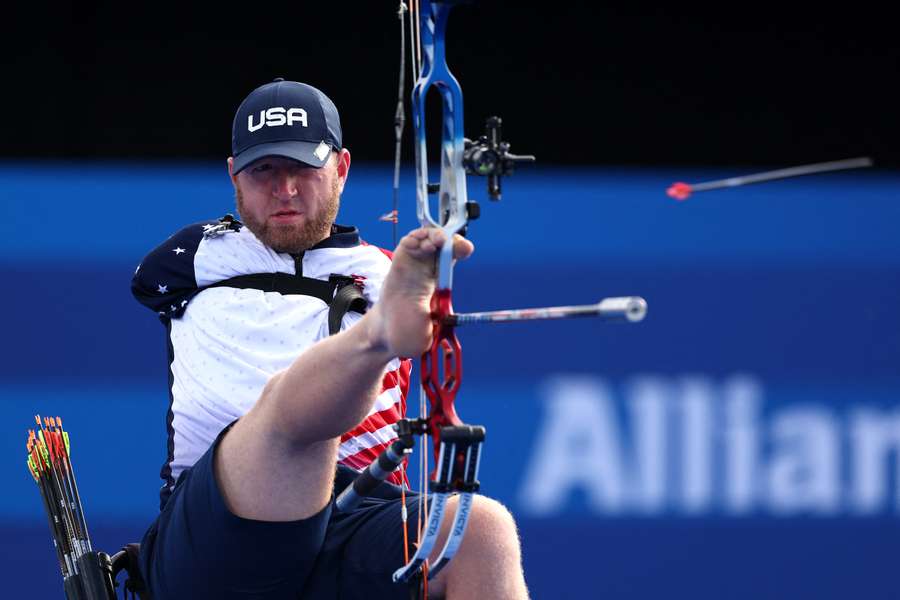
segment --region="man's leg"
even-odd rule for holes
[[[221,440],[229,434],[226,429],[192,468],[184,471],[161,513],[142,538],[140,557],[140,568],[154,598],[170,600],[214,598],[218,600],[275,599],[292,598],[304,586],[319,556],[332,513],[330,504],[318,513],[302,520],[281,522],[254,521],[236,516],[226,506],[213,471],[213,460]]]
[[[327,535],[312,573],[304,589],[303,599],[318,600],[334,597],[335,591],[343,600],[410,599],[408,587],[392,583],[392,574],[403,565],[404,553],[399,487],[384,482],[372,496],[367,498],[357,507],[347,513],[332,513]],[[429,598],[482,598],[520,600],[528,597],[523,579],[519,546],[513,521],[508,512],[496,502],[484,497],[475,497],[468,529],[459,552],[449,564],[429,585]],[[420,496],[407,493],[406,498],[414,543]],[[437,547],[442,546],[458,503],[452,498],[448,503],[448,516]],[[436,558],[437,548],[431,558]]]
[[[430,585],[429,592],[436,598],[489,598],[499,600],[526,600],[528,596],[522,567],[519,537],[513,517],[505,507],[494,500],[476,495],[464,538],[457,554]],[[442,527],[442,533],[430,559],[435,560],[447,535],[458,504],[456,497],[448,502],[449,509]]]

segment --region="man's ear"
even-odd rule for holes
[[[228,157],[226,162],[227,162],[228,173],[232,183],[236,185],[236,176],[233,171],[234,167],[234,161],[233,157]]]
[[[342,148],[339,152],[336,153],[338,175],[341,180],[341,184],[342,188],[348,176],[351,162],[351,157],[350,153],[346,148]]]
[[[337,193],[342,194],[344,191],[344,187],[347,183],[347,177],[350,173],[350,151],[345,148],[341,148],[336,154],[337,159],[338,181],[340,181],[340,188]]]

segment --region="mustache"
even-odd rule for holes
[[[296,209],[292,207],[282,207],[272,212],[262,213],[266,215],[258,219],[247,203],[242,187],[236,181],[235,190],[235,198],[238,212],[244,225],[265,245],[277,252],[294,253],[306,250],[328,237],[336,218],[340,203],[340,183],[335,180],[328,198],[308,211],[303,207]],[[305,218],[300,223],[280,223],[269,219],[279,214],[304,214]]]

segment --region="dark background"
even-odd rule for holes
[[[881,166],[900,167],[897,73],[900,51],[888,14],[858,3],[804,7],[723,4],[703,10],[679,4],[633,10],[610,3],[580,2],[525,3],[496,1],[461,7],[450,17],[449,60],[465,91],[467,135],[477,134],[486,115],[499,113],[515,150],[537,154],[544,164],[617,165],[625,164],[782,165],[869,155]],[[309,82],[329,93],[341,110],[346,143],[357,160],[390,160],[393,155],[392,121],[397,88],[399,36],[395,1],[204,4],[186,3],[34,3],[5,10],[4,93],[0,97],[5,134],[0,156],[21,158],[220,159],[230,152],[230,123],[237,104],[252,88],[277,76]]]

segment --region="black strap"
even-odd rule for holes
[[[329,334],[332,335],[340,331],[343,317],[348,311],[352,310],[361,314],[365,313],[367,306],[367,302],[359,288],[352,281],[348,284],[345,284],[338,289],[330,306],[329,313]]]
[[[228,287],[246,289],[255,289],[267,292],[276,292],[286,295],[303,295],[315,297],[329,305],[329,335],[339,332],[344,315],[351,310],[362,314],[366,312],[367,302],[353,277],[332,274],[327,281],[308,277],[276,272],[236,276],[204,287],[203,289],[215,287]]]
[[[335,282],[277,272],[275,273],[263,273],[238,276],[214,283],[204,288],[221,287],[228,287],[260,290],[266,292],[276,292],[286,295],[305,295],[315,297],[330,305],[334,297],[337,287]]]

